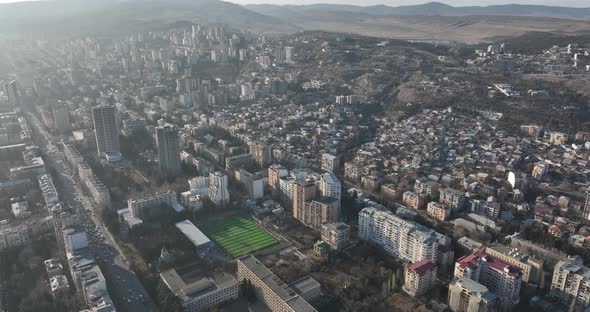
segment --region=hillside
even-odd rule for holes
[[[486,41],[499,37],[512,37],[531,32],[540,32],[570,35],[590,34],[590,24],[589,20],[573,19],[565,19],[549,17],[521,16],[517,17],[504,15],[462,15],[448,16],[458,9],[465,11],[469,8],[455,8],[437,3],[432,3],[427,5],[402,7],[395,8],[383,6],[375,7],[364,7],[335,5],[286,6],[264,5],[246,6],[260,13],[281,19],[290,24],[308,30],[317,30],[354,33],[363,35],[413,40],[422,40],[442,42],[453,41],[471,43]],[[398,14],[385,14],[395,9]]]
[[[224,24],[239,29],[247,29],[257,32],[271,32],[281,33],[299,31],[298,27],[291,26],[276,18],[258,13],[232,3],[216,0],[129,0],[125,1],[107,0],[51,0],[47,1],[0,4],[0,18],[2,25],[0,32],[9,33],[31,32],[52,34],[57,32],[74,34],[95,33],[113,34],[124,31],[144,30],[155,30],[182,21],[198,23],[215,23]]]

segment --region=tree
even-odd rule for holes
[[[182,310],[182,305],[179,298],[171,292],[169,288],[164,284],[161,281],[158,285],[158,297],[157,297],[160,309],[160,311],[165,312],[176,312]]]

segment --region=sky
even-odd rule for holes
[[[278,4],[302,4],[325,3],[341,4],[364,5],[369,5],[384,4],[392,6],[421,4],[432,1],[430,0],[224,0],[227,1],[242,4],[253,4],[257,3]],[[480,0],[476,1],[472,0],[437,0],[440,2],[455,6],[465,6],[480,5],[480,6],[515,3],[522,4],[529,4],[561,6],[578,7],[590,7],[590,0]],[[0,3],[22,2],[24,0],[0,0]]]

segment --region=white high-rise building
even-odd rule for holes
[[[289,63],[293,62],[294,60],[294,47],[290,46],[286,46],[285,49],[285,61]]]
[[[397,257],[408,262],[413,263],[426,259],[429,259],[436,263],[436,259],[438,246],[436,232],[431,229],[410,221],[401,218],[397,216],[390,211],[382,207],[369,207],[364,209],[359,213],[358,230],[358,237],[360,239],[372,242],[383,248],[387,254]]]
[[[228,206],[230,200],[228,188],[228,176],[221,172],[215,172],[210,174],[209,197],[210,199],[217,207],[224,208]]]
[[[321,178],[319,184],[320,195],[326,197],[332,197],[338,199],[340,204],[341,198],[341,183],[335,174],[331,172],[328,172],[321,175]]]
[[[95,131],[97,144],[97,148],[99,156],[110,161],[117,161],[122,158],[120,150],[119,136],[119,132],[116,121],[116,109],[114,106],[106,105],[100,105],[92,108],[92,112]]]
[[[175,127],[166,125],[168,126],[158,127],[156,129],[156,139],[159,161],[160,170],[165,173],[173,176],[181,174],[181,164],[180,155],[179,136],[178,129]]]

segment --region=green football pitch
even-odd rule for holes
[[[223,249],[230,257],[235,258],[275,245],[278,241],[255,224],[244,217],[236,216],[199,226],[207,236]]]

